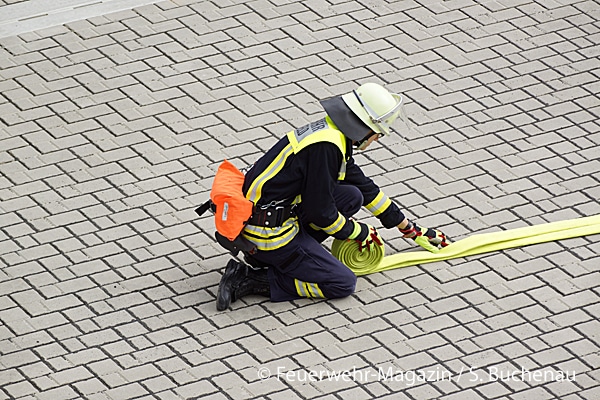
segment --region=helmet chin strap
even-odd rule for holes
[[[365,136],[362,140],[358,141],[355,142],[354,145],[357,149],[358,150],[365,150],[365,149],[368,145],[369,144],[368,141],[372,136],[377,135],[379,134],[373,131],[369,131],[371,132]]]

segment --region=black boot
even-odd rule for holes
[[[217,310],[222,311],[228,308],[231,303],[247,295],[253,294],[257,295],[270,296],[270,288],[266,269],[254,269],[247,266],[232,259],[228,263],[220,282],[217,294]]]

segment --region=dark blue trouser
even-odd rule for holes
[[[250,258],[261,264],[265,264],[270,267],[268,272],[272,301],[288,301],[304,297],[325,298],[339,298],[348,296],[354,292],[356,284],[356,275],[322,246],[321,242],[329,236],[325,232],[313,230],[304,219],[301,208],[298,213],[301,224],[301,229],[298,235],[287,245],[279,249],[270,251],[260,251]],[[351,185],[339,184],[334,191],[334,197],[338,210],[346,217],[351,217],[359,210],[363,202],[363,196],[357,188]]]

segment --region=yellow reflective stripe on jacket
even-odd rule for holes
[[[338,173],[338,180],[342,181],[343,180],[345,179],[346,175],[346,171],[347,165],[346,160],[344,155],[344,158],[342,162],[342,164]]]
[[[331,236],[340,231],[344,226],[346,222],[346,218],[341,214],[338,211],[338,216],[335,222],[330,225],[326,227],[319,227],[316,225],[312,223],[308,224],[312,227],[317,230],[322,230]]]
[[[313,298],[325,298],[322,292],[317,283],[312,283],[306,282],[296,279],[295,280],[295,284],[298,295],[302,297]]]
[[[273,160],[265,170],[261,174],[256,177],[250,186],[246,194],[246,198],[250,200],[255,204],[259,201],[262,195],[262,191],[264,184],[279,173],[285,164],[288,157],[294,153],[292,145],[288,144]]]
[[[278,249],[288,244],[298,234],[300,227],[296,216],[285,221],[281,226],[272,228],[252,225],[246,225],[243,232],[243,236],[254,244],[255,244],[258,250],[266,251]]]
[[[391,205],[391,201],[384,193],[380,191],[378,195],[375,198],[375,199],[365,206],[374,216],[377,216],[386,210]]]

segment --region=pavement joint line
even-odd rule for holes
[[[165,0],[57,0],[53,1],[41,0],[30,0],[30,1],[18,3],[0,7],[0,38],[14,36],[56,26],[100,16],[160,2]]]

